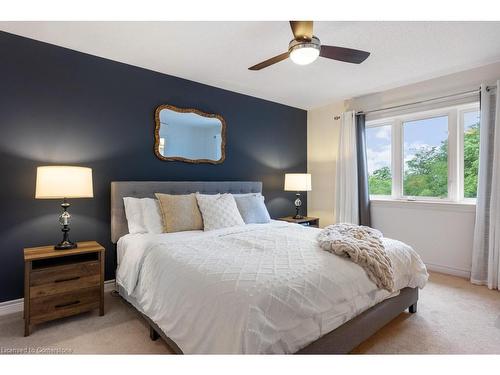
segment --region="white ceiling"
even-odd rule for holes
[[[248,67],[287,50],[287,44],[293,38],[287,21],[274,22],[0,22],[0,29],[9,32],[114,60],[300,108],[309,109],[337,101],[388,89],[495,62],[500,60],[500,22],[315,22],[314,33],[325,44],[343,46],[370,51],[371,55],[361,66],[320,58],[309,66],[299,66],[287,60],[260,71],[248,71]]]

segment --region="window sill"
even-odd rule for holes
[[[370,204],[374,207],[387,207],[411,209],[426,209],[444,211],[467,212],[475,212],[476,208],[476,203],[472,201],[453,202],[451,201],[425,200],[406,200],[402,199],[380,198],[370,198]]]

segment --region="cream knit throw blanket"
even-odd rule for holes
[[[393,292],[394,286],[394,278],[392,265],[391,261],[386,252],[381,240],[382,236],[381,232],[366,226],[360,226],[352,224],[336,224],[325,227],[318,236],[318,240],[321,248],[337,255],[347,257],[362,267],[366,272],[368,276],[378,287]]]

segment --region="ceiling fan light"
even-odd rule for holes
[[[320,43],[319,38],[313,37],[311,41],[306,42],[293,40],[290,44],[289,49],[289,56],[293,62],[299,65],[306,65],[311,63],[315,61],[318,57],[320,53]]]

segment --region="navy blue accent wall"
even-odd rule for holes
[[[61,235],[58,218],[61,203],[56,200],[34,200],[36,167],[40,165],[81,165],[93,168],[94,199],[72,199],[71,213],[73,217],[70,235],[73,240],[97,240],[106,247],[106,279],[114,278],[116,251],[110,240],[110,182],[114,180],[262,180],[267,204],[272,217],[293,214],[293,193],[283,191],[284,172],[305,172],[307,168],[306,153],[307,138],[306,111],[93,56],[6,33],[0,33],[0,302],[23,297],[23,248],[59,242]],[[166,103],[182,107],[194,107],[204,111],[222,115],[227,123],[226,161],[220,165],[198,165],[158,160],[153,151],[154,110],[157,106]]]

